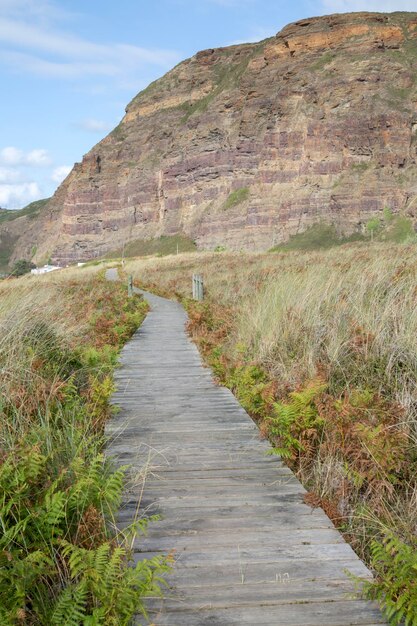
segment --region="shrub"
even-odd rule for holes
[[[20,259],[15,262],[12,269],[12,275],[17,277],[29,273],[32,269],[36,268],[36,265],[30,261],[24,259]]]

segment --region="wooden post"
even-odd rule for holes
[[[203,301],[204,297],[204,290],[203,279],[202,275],[199,275],[199,297],[199,301]]]
[[[133,277],[134,276],[130,275],[128,277],[128,297],[134,296],[133,295]]]
[[[202,275],[198,274],[193,274],[192,281],[192,295],[193,299],[199,301],[203,301],[204,297],[204,290],[203,279]]]

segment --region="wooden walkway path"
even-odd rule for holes
[[[303,503],[304,488],[278,458],[267,456],[268,444],[259,438],[257,428],[229,390],[215,385],[208,369],[203,367],[197,349],[185,333],[186,314],[178,303],[145,294],[152,308],[144,323],[124,349],[121,358],[122,367],[116,371],[117,390],[112,401],[121,409],[106,429],[111,441],[107,450],[123,464],[131,464],[136,477],[128,492],[120,515],[122,523],[132,521],[139,506],[143,514],[161,514],[161,521],[151,524],[147,538],[139,538],[134,550],[137,559],[174,551],[175,566],[167,578],[169,585],[164,598],[149,600],[151,623],[157,625],[187,626],[191,625],[232,626],[317,626],[378,625],[386,623],[375,605],[349,596],[353,588],[344,570],[363,576],[370,574],[320,508],[313,510]]]

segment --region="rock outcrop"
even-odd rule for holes
[[[36,246],[35,259],[48,256],[61,261],[87,260],[122,247],[127,241],[183,233],[194,239],[200,248],[267,249],[320,220],[334,223],[340,231],[349,234],[387,207],[415,218],[417,214],[417,13],[358,13],[306,19],[287,26],[274,37],[258,43],[201,51],[155,82],[132,100],[121,123],[77,164],[41,214],[36,228],[25,231],[18,241],[15,257],[23,257]]]

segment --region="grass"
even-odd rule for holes
[[[105,420],[110,416],[109,398],[113,390],[112,372],[117,363],[118,350],[140,324],[148,308],[138,295],[128,300],[124,286],[107,282],[95,267],[81,271],[64,270],[54,275],[7,280],[0,284],[0,516],[0,622],[6,626],[21,624],[63,626],[83,624],[110,625],[129,624],[135,612],[144,612],[143,599],[149,593],[157,593],[161,574],[166,570],[166,559],[157,557],[130,568],[132,538],[146,529],[147,519],[140,519],[122,532],[117,527],[115,517],[125,480],[126,468],[115,469],[103,452]]]
[[[318,59],[312,64],[308,67],[312,71],[317,71],[322,69],[327,65],[331,63],[335,57],[335,55],[334,54],[330,52],[326,52]]]
[[[46,198],[31,203],[19,210],[0,209],[0,224],[8,221],[12,221],[20,217],[27,216],[32,219],[36,217],[39,213],[46,205],[49,202],[50,198]]]
[[[416,620],[416,594],[412,563],[416,563],[417,492],[417,266],[415,245],[365,242],[325,250],[299,251],[271,254],[204,253],[173,258],[129,261],[126,270],[139,278],[140,284],[164,294],[178,296],[187,306],[190,317],[190,331],[219,380],[230,388],[258,423],[261,431],[294,470],[308,490],[307,502],[323,507],[358,553],[376,572],[376,582],[365,590],[368,596],[378,598],[393,624],[402,611],[407,611]],[[190,301],[191,273],[203,273],[207,300],[201,304]],[[407,555],[409,566],[401,568],[401,555]],[[388,581],[396,579],[395,587]]]
[[[354,233],[349,236],[344,236],[338,233],[334,225],[321,222],[312,225],[303,232],[290,236],[289,240],[271,249],[271,252],[299,250],[307,251],[311,250],[326,249],[337,246],[356,241],[360,241],[364,239],[362,233]]]
[[[264,44],[262,42],[252,46],[241,61],[237,63],[229,60],[235,54],[235,50],[231,48],[227,51],[223,51],[213,69],[213,79],[215,86],[211,92],[197,101],[192,103],[188,102],[179,107],[184,111],[184,115],[181,120],[184,124],[193,114],[205,112],[212,101],[221,93],[225,90],[229,90],[238,86],[241,78],[246,70],[250,60],[256,55]]]
[[[7,232],[0,232],[0,271],[7,272],[11,256],[12,256],[17,237]]]
[[[416,236],[411,219],[401,215],[395,216],[390,224],[386,225],[381,234],[381,238],[386,241],[397,242],[397,243],[409,240],[415,240]]]
[[[231,192],[226,200],[223,205],[222,209],[226,210],[238,205],[242,203],[248,199],[250,194],[250,191],[248,187],[243,187],[238,189]]]
[[[122,119],[122,121],[110,132],[110,136],[112,136],[116,141],[121,142],[125,140],[127,136],[127,133],[125,124]]]
[[[125,257],[148,256],[152,255],[163,256],[175,254],[178,252],[191,252],[197,249],[194,241],[185,235],[180,234],[169,236],[162,236],[158,238],[147,240],[139,239],[128,243],[124,249],[119,249],[108,253],[105,258],[118,258],[124,255]]]
[[[40,200],[36,201],[29,204],[25,207],[19,210],[14,210],[0,209],[0,225],[17,219],[25,216],[31,219],[35,219],[47,204],[50,198]],[[10,259],[12,255],[16,241],[18,237],[13,235],[5,231],[0,233],[0,272],[2,271],[6,272],[8,268]]]
[[[371,164],[370,162],[361,162],[357,163],[354,163],[351,167],[352,170],[356,172],[360,173],[364,172],[370,168]]]

